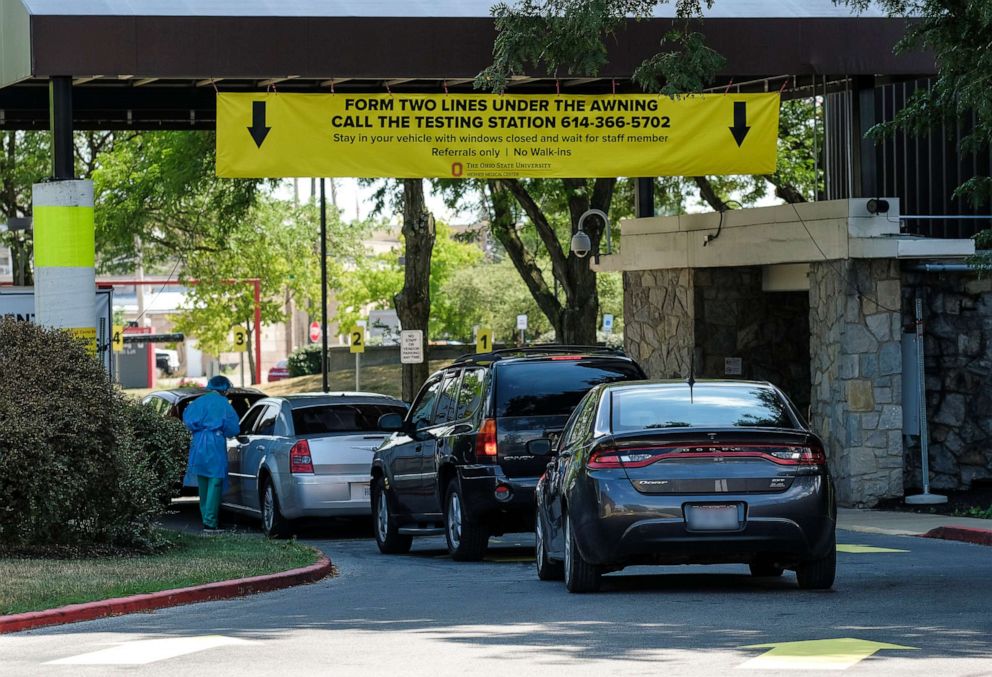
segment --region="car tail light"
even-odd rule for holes
[[[290,473],[308,473],[313,474],[314,470],[309,443],[305,440],[300,440],[290,449]]]
[[[656,450],[647,449],[620,450],[613,448],[595,449],[586,465],[590,468],[599,469],[620,468],[624,467],[631,468],[643,467],[654,462],[663,456],[665,450],[661,449]]]
[[[827,460],[823,450],[819,445],[797,446],[740,445],[736,446],[699,445],[683,446],[682,445],[622,449],[608,448],[594,449],[587,464],[591,469],[626,468],[640,468],[662,460],[669,460],[693,458],[705,458],[717,456],[731,458],[760,458],[784,465],[816,466],[825,464]]]
[[[495,419],[485,419],[478,432],[476,438],[476,456],[478,461],[489,460],[495,460],[498,454],[497,441],[497,429]]]

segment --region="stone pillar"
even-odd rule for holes
[[[36,321],[39,325],[66,329],[85,341],[94,356],[97,348],[96,322],[95,247],[93,182],[86,180],[65,180],[33,185],[34,256],[35,268],[35,305]]]
[[[632,271],[624,273],[624,303],[625,351],[644,368],[650,378],[687,378],[689,374],[690,360],[695,343],[694,328],[694,295],[689,268],[672,270]]]
[[[903,450],[902,433],[900,272],[898,261],[885,259],[817,262],[810,265],[810,308],[811,406],[813,428],[823,437],[840,504],[846,506],[874,506],[880,499],[903,496]]]

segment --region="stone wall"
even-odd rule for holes
[[[921,294],[924,300],[924,344],[927,409],[930,436],[929,457],[932,488],[945,490],[968,489],[975,480],[992,480],[992,292],[992,279],[979,279],[974,273],[922,273],[906,272],[903,277],[904,319],[907,327],[914,324],[915,298]],[[906,488],[922,488],[919,441],[915,437],[906,451]]]
[[[899,263],[893,260],[813,262],[810,269],[810,323],[811,407],[813,428],[823,437],[841,506],[872,506],[882,499],[903,496],[903,469],[901,368],[901,289]]]
[[[632,271],[624,272],[624,329],[625,351],[643,367],[649,377],[656,379],[688,377],[694,340],[693,329],[694,312],[692,284],[689,269],[670,269],[672,270]]]
[[[768,381],[782,388],[803,413],[810,403],[809,340],[809,305],[807,292],[763,292],[762,287],[762,272],[760,267],[729,267],[694,270],[696,365],[697,377],[725,378],[725,358],[741,358],[742,374],[733,378]]]

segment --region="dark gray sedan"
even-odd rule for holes
[[[377,424],[381,416],[392,413],[404,415],[408,405],[394,398],[373,393],[344,393],[306,394],[261,399],[242,417],[240,435],[228,444],[229,482],[222,501],[223,508],[260,517],[263,530],[268,536],[281,537],[289,534],[291,520],[304,517],[334,517],[371,515],[368,475],[374,451],[388,435]]]
[[[801,589],[831,588],[835,572],[835,499],[822,442],[805,424],[790,401],[778,388],[766,383],[731,381],[699,381],[691,385],[685,382],[629,382],[599,386],[591,390],[575,410],[559,441],[557,453],[537,487],[536,551],[538,576],[543,579],[564,579],[569,592],[584,592],[598,590],[601,574],[637,564],[747,563],[755,576],[780,576],[784,569],[795,569]],[[547,441],[530,442],[531,454],[549,453]]]

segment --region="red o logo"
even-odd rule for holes
[[[451,167],[451,172],[452,176],[457,177],[462,176],[463,172],[463,165],[459,162],[454,162]]]

